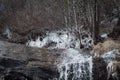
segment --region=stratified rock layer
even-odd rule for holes
[[[4,78],[4,80],[6,80],[10,79],[8,80],[25,80],[26,77],[29,80],[47,80],[53,78],[56,74],[57,76],[57,69],[56,71],[57,65],[60,61],[60,56],[59,51],[55,51],[44,49],[33,48],[27,47],[23,45],[17,44],[12,44],[7,42],[1,41],[0,42],[0,80],[3,80],[2,78]]]

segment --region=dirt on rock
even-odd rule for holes
[[[119,50],[120,53],[120,41],[118,40],[107,39],[107,41],[106,39],[103,43],[101,42],[100,42],[96,45],[93,46],[92,54],[98,56],[100,56],[107,52],[115,49]]]

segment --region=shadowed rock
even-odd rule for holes
[[[102,58],[94,58],[93,61],[94,64],[92,65],[94,66],[93,69],[93,74],[94,72],[93,76],[94,80],[107,80],[107,74],[106,65],[107,65]]]

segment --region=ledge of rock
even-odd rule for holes
[[[9,80],[26,80],[27,77],[27,80],[48,80],[54,77],[54,76],[58,76],[56,75],[57,73],[57,65],[60,61],[60,52],[63,50],[54,50],[54,51],[52,50],[36,48],[27,47],[23,45],[18,44],[10,43],[4,41],[0,41],[0,80],[8,80],[9,77]]]

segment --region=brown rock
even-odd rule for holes
[[[108,39],[102,43],[100,41],[96,46],[95,44],[92,51],[93,55],[94,55],[98,57],[99,57],[105,53],[114,49],[118,49],[120,53],[120,41],[118,40],[114,40]]]

